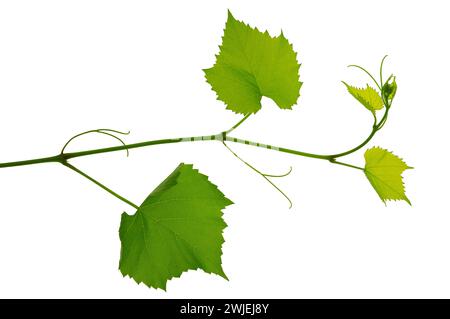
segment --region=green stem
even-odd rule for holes
[[[223,134],[222,133],[215,135],[209,135],[194,137],[189,137],[169,139],[164,139],[148,141],[138,143],[122,145],[113,147],[103,148],[77,152],[67,153],[61,154],[54,156],[22,161],[9,162],[5,163],[0,163],[0,168],[12,167],[53,162],[62,163],[70,159],[98,154],[127,150],[155,145],[170,144],[182,142],[217,140],[222,141]],[[251,145],[274,150],[295,155],[319,159],[328,160],[344,156],[352,153],[358,150],[367,144],[372,139],[376,132],[376,129],[373,129],[369,136],[359,145],[345,152],[334,154],[326,155],[310,153],[276,146],[268,146],[262,143],[247,141],[232,137],[226,136],[226,141],[227,141]]]
[[[106,148],[96,149],[85,151],[69,153],[64,154],[65,159],[70,159],[78,157],[87,156],[97,154],[113,152],[118,151],[122,151],[127,149],[131,149],[144,147],[148,146],[164,144],[170,144],[175,143],[182,142],[187,138],[177,138],[173,139],[163,139],[143,142],[118,146]]]
[[[117,146],[69,153],[62,153],[55,156],[33,159],[29,160],[0,163],[0,168],[13,167],[54,162],[64,164],[70,159],[104,153],[120,151],[156,145],[169,144],[184,142],[205,141],[210,140],[227,141],[245,144],[274,150],[295,155],[312,158],[327,160],[335,159],[355,152],[365,146],[386,121],[390,104],[382,97],[386,107],[385,113],[380,122],[376,123],[376,117],[375,119],[372,131],[364,141],[355,147],[347,151],[335,154],[315,154],[276,146],[272,146],[257,142],[252,142],[228,136],[227,132],[231,131],[240,126],[251,114],[248,114],[229,130],[215,135],[208,135],[193,137],[186,137],[155,140]]]
[[[392,101],[389,103],[385,98],[383,92],[381,94],[382,101],[385,106],[385,111],[383,116],[380,121],[376,124],[376,131],[380,130],[384,125],[387,120],[388,115],[390,107],[391,107]]]
[[[231,128],[225,132],[227,134],[231,132],[240,126],[243,122],[249,118],[252,113],[248,113],[250,114],[245,115],[242,119]]]
[[[122,196],[118,194],[98,181],[93,178],[77,168],[67,162],[62,162],[63,165],[67,167],[81,175],[108,192],[109,193],[120,200],[137,209],[139,208],[138,206]]]
[[[21,161],[9,162],[4,163],[0,163],[0,168],[12,167],[29,165],[45,163],[56,162],[61,162],[61,157],[62,156],[58,155],[57,156],[47,157],[34,159]]]
[[[339,153],[333,154],[324,154],[326,155],[310,153],[276,146],[268,145],[262,143],[249,141],[236,138],[228,136],[226,138],[227,141],[244,144],[260,147],[277,151],[306,157],[326,160],[330,160],[348,155],[357,151],[366,145],[373,138],[376,133],[378,129],[376,120],[375,116],[374,121],[371,133],[369,135],[364,141],[355,147],[347,151]],[[387,116],[386,112],[383,118],[384,120]]]
[[[361,170],[363,170],[364,172],[364,168],[357,166],[342,162],[334,160],[330,160],[331,163],[340,165],[356,169]]]
[[[29,165],[47,163],[55,162],[62,163],[67,160],[73,158],[92,155],[97,154],[120,151],[154,145],[176,143],[184,141],[186,139],[180,138],[174,139],[165,139],[149,141],[137,143],[105,148],[103,148],[85,151],[59,154],[55,156],[34,159],[21,161],[17,161],[4,163],[0,163],[0,168],[12,167]]]
[[[327,160],[332,163],[362,170],[362,168],[348,164],[336,161],[336,158],[344,156],[354,152],[358,150],[368,143],[386,120],[388,112],[388,106],[384,115],[377,126],[376,119],[371,133],[361,144],[345,152],[328,155],[314,154],[286,148],[268,145],[257,142],[252,142],[227,136],[227,131],[214,135],[209,135],[193,137],[188,137],[169,139],[162,139],[118,146],[70,153],[61,153],[55,156],[33,159],[29,160],[4,163],[0,163],[0,168],[13,167],[37,164],[46,163],[59,163],[67,167],[81,175],[105,190],[117,198],[138,210],[138,206],[122,196],[118,194],[80,170],[67,162],[70,159],[98,154],[127,150],[155,145],[170,144],[184,142],[188,142],[212,140],[221,141],[233,154],[239,158],[224,142],[227,141],[260,147],[286,153],[312,158]],[[269,175],[264,174],[245,161],[242,161],[248,166],[263,177],[285,197],[286,197],[292,207],[292,203],[283,191],[276,186],[273,182],[268,179]],[[247,115],[241,120],[228,131],[232,131],[245,121],[251,115]]]
[[[362,143],[355,147],[345,152],[340,153],[331,155],[328,156],[331,158],[337,158],[342,157],[348,155],[357,151],[366,145],[373,137],[376,133],[377,131],[376,120],[376,118],[371,132],[369,135]]]

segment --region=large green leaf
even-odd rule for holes
[[[346,86],[350,94],[356,99],[365,107],[373,113],[375,113],[375,111],[383,109],[384,105],[382,98],[376,90],[368,85],[364,88],[359,88],[351,86],[344,82],[343,82]]]
[[[366,162],[364,170],[366,176],[377,193],[383,202],[390,200],[404,200],[411,205],[410,201],[405,194],[404,186],[401,174],[407,169],[412,169],[403,160],[388,151],[378,147],[374,147],[366,151],[364,156]]]
[[[220,52],[216,57],[216,63],[212,68],[204,70],[206,78],[219,98],[227,105],[227,109],[243,114],[256,113],[261,107],[261,101],[262,95],[270,98],[282,109],[290,109],[297,101],[301,84],[299,80],[299,64],[292,46],[282,33],[276,37],[271,37],[267,31],[263,33],[234,18],[232,14],[228,11],[228,18],[224,32],[223,41],[220,47]]]
[[[222,209],[228,205],[232,204],[208,178],[194,169],[192,165],[180,164],[168,178],[159,185],[145,200],[133,216],[123,213],[119,233],[122,246],[119,268],[123,275],[129,275],[138,283],[142,282],[151,287],[165,289],[167,281],[174,277],[178,277],[187,270],[203,269],[206,273],[214,273],[226,278],[221,265],[221,247],[224,241],[222,234],[226,224],[222,218]]]

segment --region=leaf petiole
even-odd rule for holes
[[[340,165],[356,169],[361,170],[365,171],[364,170],[364,168],[350,164],[338,161],[334,160],[336,159],[331,159],[330,161],[331,163]]]
[[[79,169],[72,165],[66,161],[61,163],[63,164],[63,165],[69,168],[75,172],[86,178],[106,191],[115,197],[133,207],[136,209],[139,209],[139,206],[138,206],[124,197],[118,194],[103,184],[93,178]]]
[[[230,130],[225,131],[225,134],[227,134],[233,131],[240,126],[243,122],[249,118],[252,113],[248,113],[250,114],[245,115],[241,120],[229,129]]]

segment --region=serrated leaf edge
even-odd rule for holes
[[[295,59],[298,65],[297,72],[297,77],[299,84],[299,90],[296,99],[295,103],[288,107],[281,107],[274,102],[280,109],[285,110],[292,110],[293,106],[297,105],[299,97],[301,96],[300,91],[302,86],[304,82],[300,81],[300,69],[303,64],[298,62],[298,52],[294,50],[293,44],[285,37],[283,31],[281,30],[279,36],[272,36],[266,29],[264,32],[259,30],[257,27],[253,27],[249,24],[245,23],[244,21],[238,20],[233,16],[230,10],[228,10],[228,17],[230,17],[235,21],[243,24],[247,27],[258,32],[266,34],[270,37],[274,39],[281,37],[285,39],[290,47],[294,53]],[[227,21],[225,24],[221,38],[221,44],[217,47],[219,47],[219,53],[215,54],[216,60],[211,68],[203,69],[202,70],[204,73],[204,77],[206,81],[210,86],[210,90],[214,92],[217,100],[225,104],[227,110],[229,110],[236,114],[240,115],[255,114],[262,108],[261,99],[259,104],[259,108],[253,112],[245,113],[239,112],[231,108],[232,107],[219,97],[219,95],[213,88],[211,83],[209,83],[206,75],[206,71],[216,66],[217,64],[217,59],[220,54],[223,45],[223,41],[225,34]],[[261,94],[261,98],[266,95]],[[272,100],[269,96],[268,98]]]
[[[405,198],[397,199],[383,199],[376,188],[373,184],[371,180],[367,178],[369,181],[372,187],[383,202],[386,206],[387,205],[386,201],[395,201],[393,202],[405,200],[411,207],[412,203],[406,195],[406,190],[405,185],[402,173],[408,169],[414,169],[414,167],[412,167],[406,164],[406,163],[402,158],[398,156],[393,152],[378,146],[376,146],[371,148],[367,149],[364,155],[370,150],[377,149],[387,152],[391,154],[400,160],[405,166],[404,170],[400,173],[401,180],[403,193],[405,193],[400,196]],[[373,177],[377,177],[366,170],[367,164],[364,167],[364,172],[366,176],[369,174]]]
[[[180,163],[174,172],[183,165],[189,167],[203,178],[213,186],[219,193],[223,195],[225,202],[225,206],[220,211],[221,215],[220,215],[225,225],[221,232],[221,239],[220,249],[221,255],[220,255],[222,274],[220,274],[213,272],[209,272],[199,267],[195,268],[191,268],[181,272],[179,275],[175,275],[167,279],[162,287],[155,287],[148,284],[133,277],[129,274],[125,273],[118,267],[120,273],[122,274],[123,278],[127,277],[131,279],[139,285],[142,283],[149,288],[154,289],[160,289],[167,292],[167,283],[174,279],[180,278],[186,273],[193,271],[198,271],[200,270],[207,274],[211,275],[215,275],[223,278],[229,282],[229,279],[223,270],[222,264],[223,248],[223,244],[225,243],[224,230],[229,226],[223,219],[224,213],[223,211],[229,206],[235,203],[228,198],[227,198],[218,187],[217,185],[210,181],[209,176],[202,173],[191,164]],[[138,208],[135,213],[131,215],[126,212],[122,212],[128,216],[135,216],[139,212]],[[169,176],[164,179],[155,189],[155,190],[171,176],[173,172]],[[170,187],[173,187],[178,184],[178,179],[176,179],[175,184]]]
[[[352,96],[361,104],[368,110],[374,114],[376,113],[374,112],[381,110],[385,107],[384,103],[383,103],[382,103],[382,107],[378,109],[374,109],[370,108],[367,106],[368,105],[370,105],[370,102],[366,99],[361,96],[356,96],[352,93],[350,89],[354,89],[356,90],[363,91],[369,89],[373,90],[380,98],[382,102],[383,102],[382,98],[376,90],[376,89],[371,86],[368,84],[366,84],[366,87],[359,87],[350,85],[344,81],[340,81],[346,86],[348,93]],[[365,104],[360,100],[362,100],[367,104],[366,106]]]

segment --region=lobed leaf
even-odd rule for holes
[[[222,268],[221,261],[223,239],[222,232],[227,225],[222,218],[222,209],[233,203],[224,196],[216,186],[209,181],[208,177],[198,172],[192,165],[180,164],[145,200],[134,215],[123,213],[119,232],[121,243],[121,252],[119,268],[123,275],[128,275],[138,283],[142,282],[150,287],[159,288],[166,290],[167,281],[180,275],[187,270],[203,269],[206,273],[214,273],[227,278]]]
[[[242,114],[256,113],[261,107],[261,101],[262,95],[270,98],[282,109],[290,109],[296,103],[299,96],[299,91],[302,84],[299,80],[299,64],[296,58],[297,54],[282,33],[276,37],[272,37],[266,32],[262,32],[234,18],[229,10],[220,52],[216,57],[215,65],[211,68],[204,70],[207,82],[211,85],[213,90],[217,93],[218,99],[224,102],[230,110]]]
[[[373,187],[381,199],[385,204],[387,200],[403,200],[411,205],[410,201],[405,194],[404,186],[401,174],[407,169],[412,169],[403,160],[386,150],[378,147],[374,147],[366,151],[364,155],[366,164],[364,170],[366,176]]]

